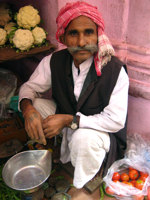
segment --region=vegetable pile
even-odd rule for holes
[[[3,181],[2,177],[2,173],[3,165],[0,165],[0,200],[21,200],[21,193],[17,191],[10,189],[8,186],[7,187]]]
[[[17,11],[12,10],[9,4],[7,3],[0,3],[0,47],[4,47],[8,45],[12,48],[15,48],[17,52],[20,51],[27,51],[34,47],[39,46],[46,45],[47,43],[46,36],[47,34],[45,30],[41,27],[39,25],[41,21],[41,18],[37,9],[30,5],[29,5],[22,7]]]
[[[132,167],[129,167],[125,169],[127,170],[121,171],[115,171],[112,176],[112,178],[111,180],[117,184],[122,183],[120,184],[124,184],[124,187],[128,187],[130,189],[131,186],[131,190],[133,188],[139,189],[137,190],[142,191],[143,188],[146,181],[149,176],[149,174],[145,172],[140,171]],[[101,197],[100,200],[104,200],[103,199],[104,194],[112,198],[121,196],[120,197],[120,199],[124,199],[125,196],[121,195],[117,195],[113,189],[113,186],[112,188],[106,185],[104,181],[103,184],[100,188]],[[129,199],[139,200],[143,200],[145,199],[150,200],[150,187],[149,187],[147,192],[147,196],[141,195],[134,195]]]
[[[122,173],[116,172],[115,171],[112,177],[112,181],[116,182],[119,181],[132,187],[136,187],[137,189],[142,190],[145,182],[148,176],[148,173],[145,173],[141,171],[139,171],[131,167],[129,167],[128,172],[124,173],[126,172]]]

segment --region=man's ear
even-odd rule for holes
[[[65,45],[65,35],[63,33],[60,37],[60,41]]]

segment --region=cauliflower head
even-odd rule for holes
[[[43,28],[39,27],[35,27],[32,31],[32,32],[34,39],[34,44],[38,44],[36,45],[41,44],[42,44],[43,40],[47,39],[46,38],[46,34]]]
[[[34,40],[32,33],[30,30],[22,29],[18,29],[15,33],[13,38],[13,42],[16,47],[17,48],[23,51],[26,50],[30,49],[33,44]]]
[[[38,13],[38,10],[33,7],[30,5],[22,7],[19,10],[19,11],[17,15],[17,24],[21,27],[26,28],[24,29],[29,29],[34,27],[38,24],[40,23],[40,17]]]
[[[0,29],[0,46],[4,45],[6,43],[7,39],[7,34],[5,30],[1,28]]]
[[[4,28],[8,35],[13,29],[12,28],[16,26],[16,23],[12,22],[10,22],[4,26]]]
[[[7,24],[11,19],[10,15],[9,14],[9,5],[6,3],[0,3],[0,24],[1,26],[5,26],[5,24]]]

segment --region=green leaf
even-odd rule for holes
[[[102,186],[103,190],[105,195],[112,198],[116,198],[115,197],[107,193],[105,189],[106,189],[106,183],[104,182],[103,181]]]
[[[101,184],[100,189],[100,200],[103,200],[104,199],[104,195],[103,186]]]

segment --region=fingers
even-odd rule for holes
[[[43,128],[44,133],[46,138],[51,138],[55,136],[56,135],[52,129],[49,128],[51,127],[47,128]]]
[[[49,125],[45,123],[44,125],[43,123],[43,130],[46,138],[50,138],[49,139],[53,137],[57,134],[56,129],[53,129],[51,125],[50,127]]]
[[[46,141],[45,137],[41,124],[38,125],[40,126],[35,127],[33,126],[29,126],[26,130],[27,131],[30,138],[37,141],[38,142],[44,145],[46,145]]]
[[[61,129],[65,126],[62,123],[62,115],[51,115],[49,116],[45,119],[43,120],[42,124],[44,132],[46,138],[51,138],[59,134]]]
[[[50,139],[56,136],[56,134],[46,134],[45,137]]]
[[[41,125],[38,129],[38,133],[40,140],[42,143],[42,144],[46,145],[46,141],[45,136]]]
[[[34,139],[38,139],[38,136],[36,136],[36,133],[30,125],[30,124],[26,119],[25,122],[25,129],[28,134],[29,137],[33,140]]]
[[[55,133],[53,132],[54,133],[48,132],[49,133],[45,134],[45,137],[50,139],[54,137],[60,133],[60,132]]]
[[[56,135],[60,134],[61,130],[61,129],[56,128],[54,129],[44,129],[44,131],[45,137],[50,139],[56,136]]]
[[[37,112],[35,112],[25,117],[25,128],[29,136],[30,138],[31,136],[31,139],[38,141],[38,142],[43,144],[46,145],[46,141],[42,126],[42,119],[41,115]]]

